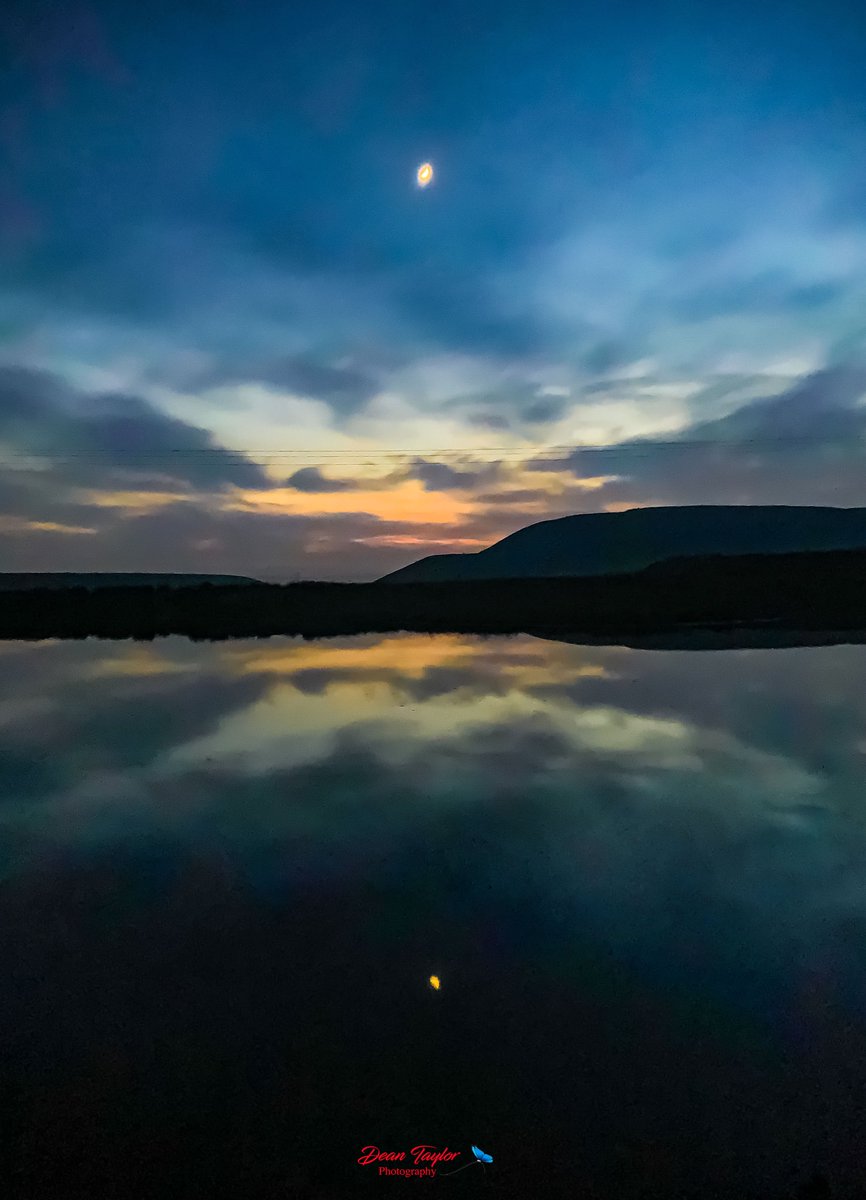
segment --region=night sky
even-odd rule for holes
[[[7,570],[227,570],[270,578],[373,578],[427,553],[477,549],[534,520],[576,512],[689,502],[866,505],[866,17],[842,2],[674,4],[345,0],[295,4],[11,2],[0,12],[0,566]],[[414,173],[428,159],[436,170],[431,187],[418,189]]]

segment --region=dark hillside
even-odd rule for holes
[[[866,628],[866,550],[804,554],[693,558],[655,565],[640,572],[598,577],[388,585],[315,583],[276,585],[116,588],[0,592],[0,638],[102,637],[146,639],[175,633],[203,639],[281,635],[322,636],[371,632],[412,631],[424,632],[590,634],[614,632],[641,634],[672,632],[691,627],[772,626],[808,630]]]

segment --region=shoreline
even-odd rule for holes
[[[719,557],[661,563],[629,575],[441,583],[317,583],[218,585],[207,583],[188,587],[144,586],[0,590],[0,640],[98,637],[149,640],[158,636],[181,635],[200,640],[281,636],[321,637],[375,633],[527,634],[567,641],[658,644],[659,648],[677,648],[672,643],[703,643],[703,649],[753,645],[757,636],[766,644],[865,640],[866,618],[866,550],[794,555]]]

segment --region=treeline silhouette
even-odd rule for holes
[[[505,634],[525,632],[606,634],[613,632],[640,634],[704,627],[769,626],[782,629],[831,630],[866,628],[866,550],[777,555],[725,556],[670,560],[629,575],[446,583],[306,583],[229,586],[206,584],[194,587],[134,586],[0,591],[0,639],[28,639],[97,637],[145,639],[174,634],[201,640],[279,635],[328,636],[397,631]]]

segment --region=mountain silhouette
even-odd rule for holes
[[[441,582],[516,578],[571,577],[632,572],[669,559],[705,555],[773,554],[866,548],[866,508],[843,508],[808,506],[702,506],[640,508],[614,513],[582,514],[544,521],[525,527],[480,552],[428,556],[384,577],[383,582]]]

